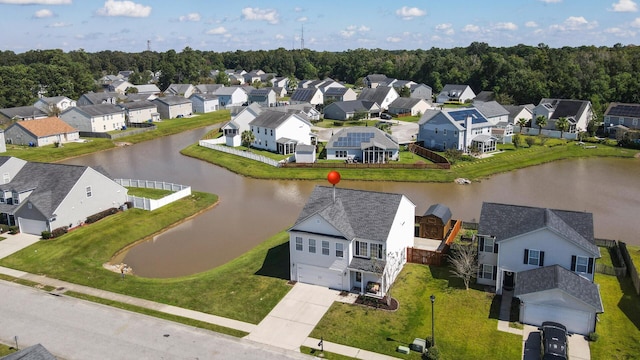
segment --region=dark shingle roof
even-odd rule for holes
[[[518,296],[533,293],[554,289],[559,289],[575,298],[584,302],[594,308],[596,312],[603,312],[602,303],[598,286],[587,279],[558,265],[551,265],[517,273],[517,280],[514,291],[514,296]]]
[[[364,88],[358,97],[358,100],[363,100],[372,101],[382,105],[384,101],[390,92],[395,91],[392,87],[379,87],[375,88]]]
[[[310,88],[299,88],[295,90],[290,99],[291,101],[295,101],[310,102],[318,89],[314,87]]]
[[[640,104],[620,103],[615,103],[611,102],[604,114],[606,116],[615,116],[636,118],[640,118]]]
[[[47,350],[44,346],[40,344],[36,344],[20,350],[5,356],[0,359],[3,360],[56,360],[56,357]]]
[[[599,255],[599,250],[595,243],[593,229],[593,217],[592,213],[551,209],[484,202],[482,206],[478,230],[479,234],[495,236],[498,242],[504,240],[512,238],[516,236],[547,227],[552,229],[561,234],[565,239],[586,250],[591,252],[595,255]]]
[[[120,99],[126,97],[114,92],[97,92],[99,93],[89,92],[91,93],[86,93],[81,96],[81,97],[85,99],[91,104],[101,104],[105,102],[107,100],[113,98]]]
[[[325,186],[316,186],[296,221],[296,225],[314,215],[320,216],[342,233],[348,241],[356,238],[380,241],[386,241],[403,195],[397,194],[358,190],[335,187],[335,202],[333,188]]]
[[[124,109],[130,110],[135,109],[156,108],[158,107],[153,102],[146,100],[142,100],[144,101],[139,101],[123,103],[118,104],[118,106]]]
[[[494,101],[495,99],[495,93],[492,91],[480,91],[476,96],[474,99],[474,102],[485,102]]]
[[[0,190],[21,192],[30,190],[34,190],[28,198],[28,199],[36,208],[40,210],[45,217],[50,218],[55,210],[68,194],[81,176],[87,171],[88,167],[84,166],[31,162],[27,162],[9,183],[0,185]]]
[[[258,116],[249,123],[252,126],[257,126],[261,127],[274,129],[279,126],[289,118],[294,115],[289,113],[271,110],[263,110]],[[298,116],[302,119],[306,121],[307,120],[303,117]]]
[[[17,107],[0,109],[0,114],[1,114],[10,119],[14,119],[15,118],[20,119],[38,117],[43,117],[48,115],[45,112],[39,109],[34,106],[20,106],[22,107]]]
[[[449,208],[446,206],[442,204],[432,204],[427,210],[424,215],[424,216],[433,215],[441,219],[444,223],[448,222],[451,218],[452,214]]]
[[[347,92],[348,88],[344,87],[329,87],[331,88],[327,88],[324,93],[325,93],[326,96],[341,96],[345,94]]]
[[[74,109],[75,109],[92,117],[106,115],[123,113],[123,109],[118,106],[111,104],[97,104],[93,105],[89,105],[80,107],[72,107],[62,112],[65,113]]]
[[[372,258],[370,259],[355,257],[353,257],[348,267],[350,269],[363,271],[371,273],[379,274],[383,274],[386,265],[386,261],[379,259]]]
[[[375,127],[352,127],[341,129],[334,135],[330,139],[327,143],[326,148],[331,149],[339,148],[344,149],[364,149],[374,145],[386,150],[399,149],[398,141],[389,134]]]
[[[543,98],[539,104],[551,104],[555,108],[551,117],[551,119],[559,119],[560,117],[573,118],[579,118],[583,113],[586,109],[589,104],[589,101],[581,100],[559,99],[553,99]]]
[[[352,100],[348,101],[338,101],[331,104],[328,106],[333,106],[337,107],[347,114],[362,111],[370,111],[376,103],[371,101],[361,100]]]
[[[418,98],[400,97],[396,99],[391,103],[390,102],[389,108],[408,109],[412,109],[415,105],[424,100]]]

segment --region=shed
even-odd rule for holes
[[[444,240],[452,226],[452,215],[450,209],[446,206],[442,204],[432,204],[427,210],[423,216],[419,216],[416,222],[419,227],[419,237],[440,240]]]

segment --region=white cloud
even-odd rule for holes
[[[493,28],[496,30],[517,30],[518,26],[511,22],[502,22],[494,25]]]
[[[562,2],[562,0],[538,0],[545,3],[558,3]]]
[[[402,39],[398,37],[387,37],[386,40],[388,42],[394,43],[398,43],[398,42],[402,41]]]
[[[308,21],[308,18],[305,16],[303,16],[299,18],[296,20],[299,22],[304,22]]]
[[[444,24],[439,24],[435,26],[436,31],[441,32],[447,35],[453,35],[455,32],[453,28],[451,23],[442,23]]]
[[[528,21],[525,23],[525,27],[533,28],[538,27],[538,24],[534,21]]]
[[[182,16],[179,17],[179,21],[182,22],[197,22],[201,20],[201,17],[199,13],[189,13],[189,14]]]
[[[123,1],[107,0],[102,8],[98,9],[95,13],[100,16],[117,17],[119,16],[124,17],[149,17],[152,8],[150,6],[146,6],[132,2],[127,0]]]
[[[630,0],[620,0],[616,3],[613,3],[611,8],[610,11],[619,12],[637,12],[638,10],[637,5],[634,1]]]
[[[71,26],[71,24],[63,22],[58,22],[50,24],[46,27],[53,28],[58,28]]]
[[[345,38],[350,38],[357,33],[363,34],[370,31],[370,28],[366,26],[362,25],[358,27],[358,26],[354,25],[350,25],[345,29],[340,31],[340,35]]]
[[[222,35],[227,33],[227,31],[224,27],[220,26],[220,27],[213,28],[207,31],[206,34],[211,35]]]
[[[71,4],[73,0],[0,0],[0,4],[7,4],[28,5],[62,5]]]
[[[271,24],[279,24],[279,15],[277,11],[273,9],[268,9],[252,8],[248,7],[241,9],[242,17],[246,20],[252,20],[265,21]]]
[[[604,30],[604,32],[618,37],[635,37],[635,36],[637,32],[632,30],[627,29],[623,29],[616,27],[612,27],[614,28],[608,28]]]
[[[54,13],[50,10],[46,9],[43,9],[36,11],[33,16],[35,18],[44,18],[53,17],[54,15]]]
[[[416,17],[420,17],[426,15],[426,11],[420,9],[416,7],[411,7],[403,6],[403,7],[397,10],[396,11],[396,15],[400,17],[404,20],[410,20]]]
[[[299,7],[295,7],[294,10],[296,12],[302,12],[303,10],[303,8]]]
[[[570,16],[561,24],[552,25],[550,28],[554,30],[565,31],[589,30],[598,26],[597,21],[593,21],[589,22],[584,17],[580,16],[579,17],[575,16]]]
[[[277,40],[281,40],[285,39],[285,36],[281,34],[276,34],[275,37]]]
[[[640,17],[638,18],[637,18],[630,24],[631,26],[636,28],[640,28]]]
[[[463,27],[462,31],[465,32],[475,33],[480,31],[480,30],[479,26],[471,24],[468,24]]]

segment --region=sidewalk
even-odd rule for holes
[[[353,302],[353,297],[340,297],[337,291],[307,284],[297,283],[294,287],[272,310],[268,316],[257,325],[142,299],[71,283],[4,267],[0,267],[0,273],[14,277],[57,288],[57,294],[68,290],[104,299],[115,301],[208,323],[242,331],[249,333],[245,338],[255,342],[298,351],[300,346],[306,346],[317,349],[319,340],[307,337],[334,301]],[[39,241],[37,236],[25,234],[8,235],[7,239],[0,241],[0,258],[8,256]],[[395,359],[393,357],[324,341],[324,350],[335,353],[360,359],[372,360]]]

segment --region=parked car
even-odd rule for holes
[[[565,325],[550,321],[546,321],[542,323],[541,330],[541,360],[565,360],[568,358],[567,339],[567,333]]]
[[[392,118],[392,116],[390,114],[386,113],[381,113],[380,115],[380,119],[387,120],[391,120]]]

